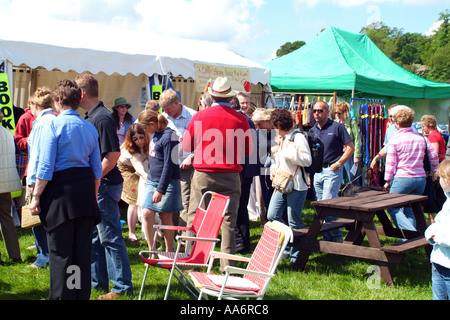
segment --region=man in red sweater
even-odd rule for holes
[[[230,197],[230,202],[221,227],[222,234],[221,245],[221,252],[235,254],[235,228],[241,190],[240,174],[245,156],[249,156],[253,150],[253,140],[249,124],[245,116],[232,109],[230,101],[236,93],[232,88],[227,78],[217,77],[209,91],[214,102],[212,106],[195,114],[188,126],[182,141],[182,148],[187,152],[194,152],[193,166],[195,170],[192,177],[191,188],[191,197],[186,225],[191,226],[197,208],[203,193],[207,191],[213,191]],[[221,270],[224,271],[225,266],[230,265],[230,261],[221,259]]]

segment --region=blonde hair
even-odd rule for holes
[[[437,171],[437,173],[440,178],[442,178],[450,180],[450,160],[448,159],[444,159],[439,165]]]
[[[252,115],[252,119],[254,122],[263,121],[270,121],[270,117],[271,111],[273,109],[257,108],[256,108]]]
[[[350,105],[348,102],[342,101],[344,102],[338,102],[340,103],[336,104],[335,109],[334,107],[332,118],[335,118],[336,116],[336,112],[339,110],[343,113],[345,118],[347,118],[349,114],[350,110]]]
[[[32,103],[33,104],[38,105],[36,106],[40,109],[45,109],[52,108],[53,104],[53,98],[51,89],[47,87],[39,87],[28,100],[28,104]]]
[[[168,124],[168,120],[161,114],[160,114],[156,111],[149,109],[145,109],[147,110],[142,111],[139,116],[138,119],[139,124],[140,124],[145,127],[146,126],[150,125],[151,121],[157,124],[157,127],[156,132],[160,132],[166,129],[166,128]]]
[[[175,103],[175,102],[179,102],[179,98],[177,93],[172,89],[168,89],[163,91],[160,97],[159,104],[160,106],[164,108],[164,107],[169,106]]]
[[[393,119],[398,123],[400,127],[405,128],[409,127],[413,124],[415,114],[414,110],[406,106],[401,105],[394,107],[396,108],[392,110]]]
[[[423,115],[421,119],[421,125],[424,126],[431,127],[435,129],[436,129],[437,125],[437,121],[435,116],[431,115]]]

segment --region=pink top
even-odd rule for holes
[[[438,155],[428,139],[419,134],[415,133],[411,127],[399,129],[395,135],[389,140],[388,146],[388,150],[386,158],[385,179],[387,181],[391,181],[395,175],[395,177],[404,177],[408,178],[417,177],[422,177],[426,175],[423,165],[423,161],[425,153],[425,145],[427,148],[431,164],[432,171],[436,171],[438,166]]]

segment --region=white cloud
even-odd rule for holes
[[[424,35],[429,36],[433,35],[439,28],[443,22],[442,19],[441,21],[437,21],[434,23],[432,25],[424,34]]]
[[[429,5],[433,3],[437,3],[441,0],[295,0],[295,7],[300,7],[305,4],[308,8],[312,8],[320,4],[328,4],[335,5],[341,7],[356,7],[370,4],[371,5],[386,3],[400,3],[404,5],[415,5],[419,6],[424,5]]]
[[[15,21],[19,21],[14,28],[23,28],[22,33],[28,32],[33,33],[37,25],[45,26],[48,30],[48,37],[51,37],[58,27],[56,20],[89,23],[100,25],[105,25],[142,32],[144,42],[146,34],[153,34],[216,42],[231,50],[236,51],[244,44],[250,43],[257,38],[267,35],[267,31],[262,23],[258,21],[258,11],[265,4],[265,0],[173,0],[159,1],[137,0],[0,0],[2,13]],[[86,36],[93,37],[95,33]]]
[[[261,0],[248,0],[244,1],[234,0],[211,1],[209,0],[180,0],[153,2],[143,0],[136,4],[136,9],[141,18],[141,22],[139,25],[139,30],[144,30],[158,34],[167,35],[184,38],[198,39],[224,43],[244,43],[262,35],[264,31],[257,20],[257,14],[259,9],[265,2]]]

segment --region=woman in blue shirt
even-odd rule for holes
[[[80,299],[89,300],[91,291],[91,253],[93,228],[100,220],[99,212],[96,195],[102,174],[102,170],[97,131],[93,125],[81,118],[76,110],[79,105],[81,97],[81,91],[74,81],[66,79],[59,81],[53,93],[55,109],[60,114],[52,120],[50,124],[43,129],[39,161],[36,172],[36,180],[30,207],[31,214],[38,214],[47,233],[49,253],[50,280],[50,299],[65,300]],[[72,275],[77,273],[77,281],[69,281]]]
[[[151,135],[149,155],[149,172],[144,192],[143,207],[143,225],[149,248],[152,251],[154,233],[153,225],[155,220],[155,213],[159,214],[163,225],[173,225],[172,218],[172,213],[177,213],[183,209],[181,198],[180,173],[178,147],[178,137],[174,131],[168,127],[168,121],[164,116],[152,110],[144,110],[139,116],[138,121],[145,129]],[[173,251],[174,230],[164,230],[165,243],[167,252]]]

